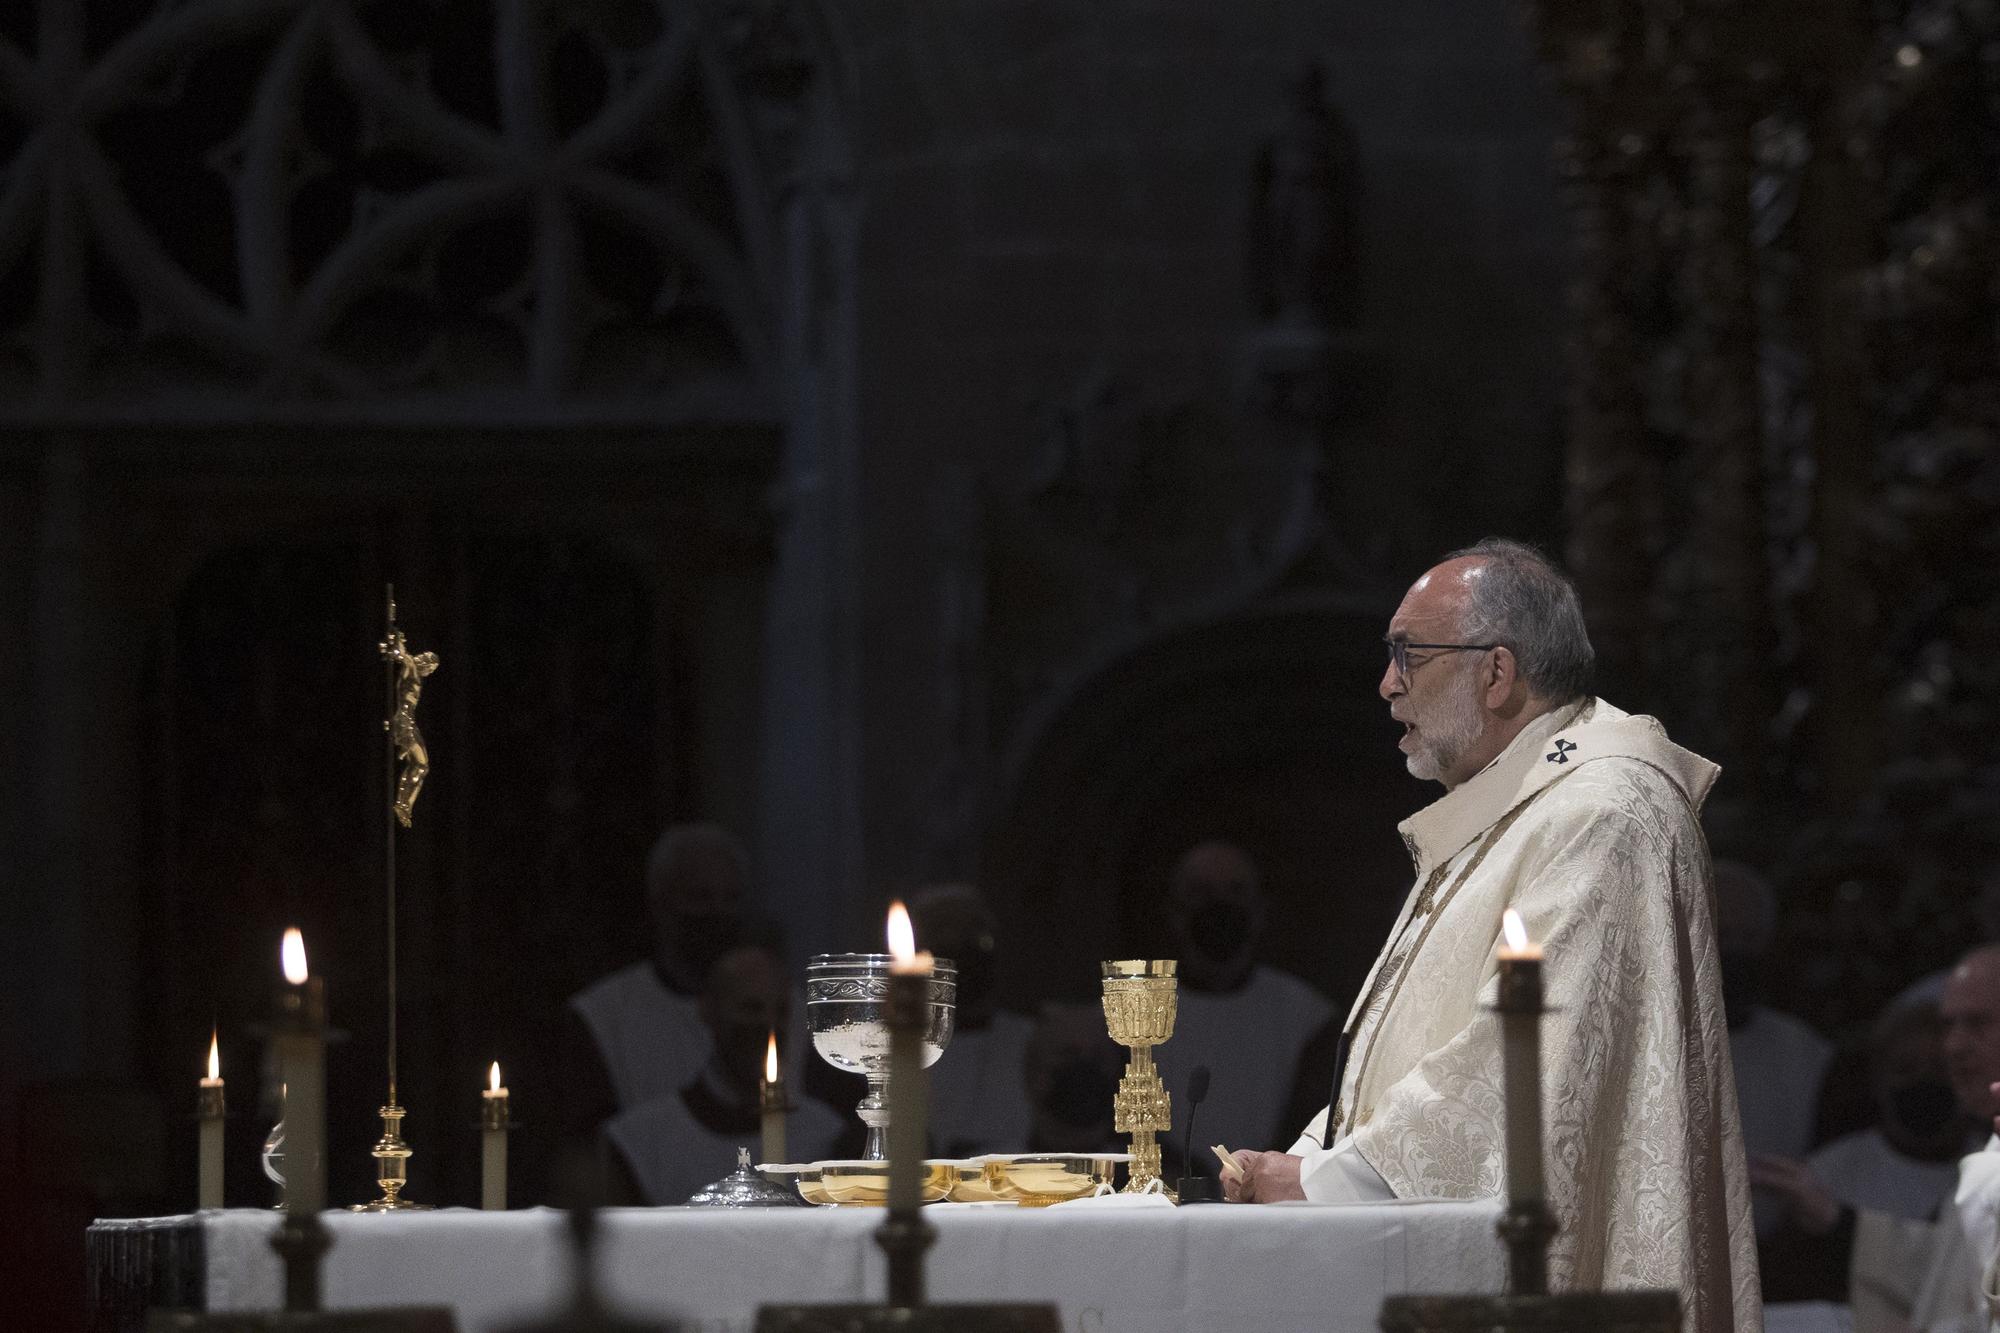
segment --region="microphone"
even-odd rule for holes
[[[1182,1203],[1214,1202],[1216,1198],[1213,1182],[1204,1174],[1195,1171],[1192,1147],[1197,1109],[1209,1093],[1211,1082],[1211,1069],[1206,1065],[1198,1065],[1191,1071],[1187,1082],[1186,1095],[1189,1106],[1188,1124],[1184,1145],[1184,1169],[1187,1173],[1178,1182],[1177,1192]]]

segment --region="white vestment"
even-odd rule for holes
[[[1801,1019],[1759,1004],[1743,1024],[1728,1034],[1746,1154],[1803,1159],[1812,1148],[1821,1086],[1834,1046]],[[1759,1236],[1770,1237],[1783,1222],[1788,1212],[1785,1200],[1774,1191],[1752,1188],[1753,1212]]]
[[[1032,1115],[1025,1088],[1025,1056],[1034,1025],[1027,1017],[1000,1009],[983,1029],[958,1029],[941,1057],[929,1070],[931,1144],[940,1157],[964,1157],[997,1152],[1020,1152],[1026,1148]]]
[[[1961,1160],[1955,1196],[1940,1215],[1935,1231],[1932,1258],[1917,1295],[1911,1325],[1919,1333],[1985,1333],[2000,1328],[2000,1275],[1995,1272],[1996,1257],[2000,1257],[2000,1138]]]
[[[1547,1199],[1561,1228],[1550,1249],[1550,1279],[1555,1290],[1670,1288],[1679,1291],[1689,1333],[1755,1330],[1762,1326],[1754,1234],[1720,987],[1709,856],[1697,817],[1717,767],[1668,741],[1658,723],[1592,699],[1534,720],[1490,766],[1400,826],[1416,863],[1417,883],[1348,1021],[1352,1045],[1334,1127],[1401,1198],[1470,1198],[1500,1194],[1504,1178],[1504,1085],[1499,1024],[1487,1008],[1496,992],[1501,911],[1513,906],[1545,951],[1542,1074]],[[1324,1111],[1296,1145],[1308,1198],[1328,1131]]]
[[[1879,1129],[1867,1129],[1835,1139],[1810,1155],[1806,1162],[1828,1193],[1841,1203],[1855,1208],[1912,1220],[1931,1221],[1952,1194],[1959,1175],[1959,1161],[1930,1162],[1908,1157],[1892,1147]]]
[[[621,1153],[650,1205],[680,1205],[696,1192],[736,1170],[738,1148],[748,1149],[755,1163],[761,1150],[761,1128],[734,1134],[717,1133],[704,1125],[691,1113],[683,1096],[678,1092],[621,1113],[607,1123],[604,1132]],[[786,1116],[786,1156],[795,1162],[824,1160],[845,1123],[839,1115],[812,1098],[798,1098]]]
[[[1334,1015],[1332,1003],[1307,983],[1278,969],[1258,964],[1240,988],[1224,995],[1180,988],[1173,1038],[1153,1052],[1161,1077],[1173,1100],[1175,1123],[1186,1125],[1186,1083],[1194,1067],[1205,1065],[1212,1071],[1211,1089],[1196,1119],[1202,1137],[1189,1171],[1205,1170],[1215,1161],[1205,1145],[1218,1142],[1232,1148],[1268,1145],[1284,1119],[1303,1048]]]
[[[700,1017],[698,998],[678,994],[663,985],[651,963],[642,961],[605,976],[571,997],[568,1003],[593,1034],[621,1111],[674,1095],[701,1072],[712,1054],[709,1030]],[[786,1035],[782,1042],[786,1080],[798,1089],[810,1040],[801,1016],[802,1002],[792,1005]]]

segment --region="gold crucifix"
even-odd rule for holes
[[[396,818],[406,828],[411,826],[411,812],[429,768],[427,750],[414,717],[421,693],[423,679],[436,671],[440,662],[435,652],[409,653],[404,634],[396,624],[393,593],[388,601],[388,626],[386,640],[379,646],[383,657],[395,669],[393,713],[384,721],[401,763],[393,805]]]

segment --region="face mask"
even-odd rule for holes
[[[1914,1138],[1927,1138],[1939,1134],[1951,1124],[1958,1114],[1956,1097],[1950,1085],[1940,1080],[1924,1079],[1895,1087],[1890,1091],[1888,1108],[1891,1118]]]
[[[1239,905],[1213,901],[1197,908],[1189,915],[1188,932],[1192,947],[1213,963],[1225,963],[1237,960],[1250,945],[1251,917],[1247,909]]]
[[[1117,1090],[1117,1080],[1092,1063],[1078,1060],[1067,1063],[1057,1070],[1042,1101],[1042,1109],[1055,1119],[1066,1125],[1080,1127],[1093,1125],[1110,1115]]]
[[[717,914],[677,914],[671,918],[671,936],[675,951],[688,966],[693,979],[700,981],[717,960],[740,941],[742,932],[740,920],[733,916]]]
[[[1733,1028],[1747,1021],[1761,1000],[1763,961],[1757,955],[1726,951],[1720,955],[1720,972],[1726,1023]]]

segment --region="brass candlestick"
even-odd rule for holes
[[[381,1212],[425,1209],[429,1206],[413,1203],[399,1197],[408,1180],[408,1161],[414,1152],[401,1136],[401,1123],[406,1114],[405,1109],[393,1103],[380,1107],[378,1113],[383,1123],[383,1135],[370,1151],[376,1162],[377,1181],[382,1196],[367,1204],[353,1206],[352,1212]]]
[[[1161,1153],[1155,1137],[1171,1128],[1171,1100],[1153,1063],[1152,1048],[1171,1038],[1177,1015],[1176,960],[1124,960],[1102,962],[1103,1006],[1111,1038],[1133,1051],[1115,1100],[1115,1128],[1130,1137],[1132,1158],[1125,1192],[1140,1192],[1160,1176]]]

